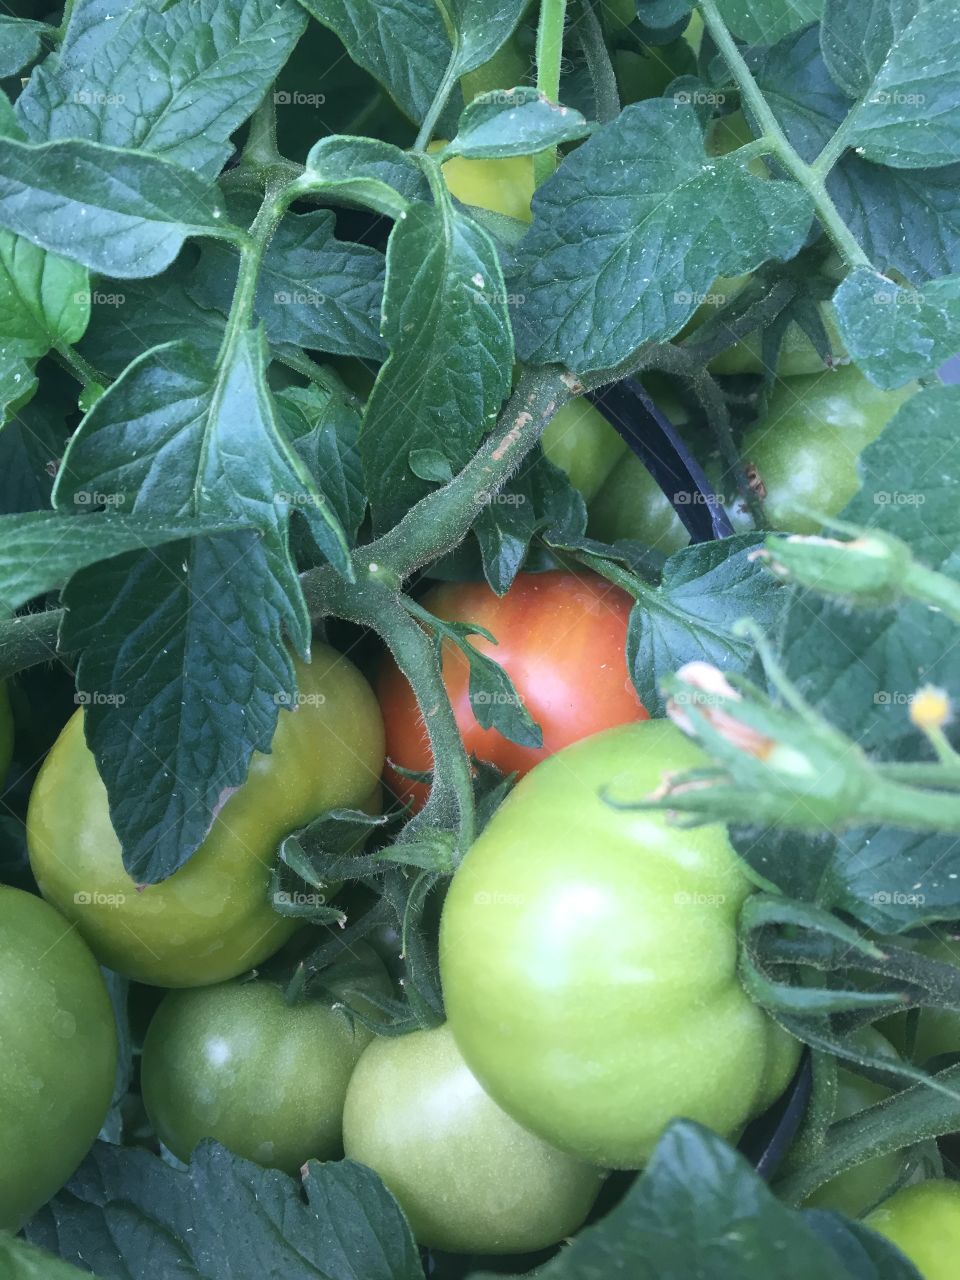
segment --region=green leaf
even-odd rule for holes
[[[85,1280],[91,1280],[91,1274],[86,1270],[81,1271],[68,1263],[57,1259],[20,1238],[16,1238],[0,1231],[0,1272],[6,1280]]]
[[[236,530],[239,522],[222,519],[193,519],[165,520],[148,515],[104,514],[85,521],[52,510],[0,516],[0,612],[10,613],[41,594],[58,589],[82,569],[133,550],[143,550],[202,534],[209,536]],[[75,500],[100,496],[83,492],[75,495]]]
[[[507,482],[490,500],[473,525],[473,533],[480,547],[484,574],[491,588],[499,595],[504,594],[527,559],[532,540],[538,532],[548,544],[561,549],[578,544],[586,529],[586,508],[581,494],[574,488],[565,472],[538,453],[525,462],[523,470]]]
[[[334,234],[336,218],[331,210],[316,210],[301,214],[288,214],[280,224],[264,255],[257,281],[255,308],[270,343],[303,347],[332,354],[382,359],[386,353],[378,328],[385,269],[383,254],[369,246],[338,240]],[[225,245],[209,242],[204,246],[200,274],[190,294],[201,306],[215,308],[228,315],[232,303],[237,271],[237,254]],[[238,221],[241,208],[252,218],[259,202],[243,201],[230,207]]]
[[[960,57],[960,27],[955,0],[926,0],[899,33],[856,108],[847,141],[855,148],[867,159],[897,168],[928,168],[960,162],[960,80],[955,73]]]
[[[360,420],[359,411],[336,395],[325,395],[315,385],[304,388],[289,388],[277,394],[277,404],[297,452],[318,490],[326,499],[343,528],[350,543],[354,543],[367,506],[358,443]]]
[[[351,1161],[309,1163],[303,1185],[308,1201],[304,1204],[299,1182],[277,1171],[261,1168],[206,1140],[194,1152],[188,1170],[175,1169],[145,1150],[97,1143],[68,1185],[25,1229],[30,1240],[67,1257],[80,1257],[104,1280],[149,1280],[154,1277],[206,1280],[264,1280],[268,1276],[284,1280],[424,1280],[418,1252],[405,1217],[374,1172]]]
[[[545,95],[530,87],[521,87],[505,91],[494,91],[478,96],[465,110],[461,116],[457,135],[444,150],[443,158],[454,155],[476,158],[531,155],[552,146],[582,138],[589,134],[590,126],[580,113],[551,102]]]
[[[437,0],[438,5],[447,17],[448,34],[453,34],[456,57],[456,73],[458,77],[477,68],[491,59],[512,34],[528,6],[527,0]]]
[[[360,440],[366,482],[377,529],[389,528],[431,486],[416,476],[409,464],[410,450],[433,449],[447,458],[454,471],[465,465],[493,421],[510,387],[513,346],[502,273],[495,248],[488,236],[474,221],[445,202],[442,207],[413,206],[392,231],[387,253],[387,278],[381,329],[391,349],[367,402]]]
[[[279,707],[292,688],[292,668],[283,633],[302,653],[309,647],[309,620],[289,546],[288,518],[294,509],[303,515],[316,542],[341,571],[350,570],[345,537],[335,515],[280,430],[264,379],[262,339],[256,332],[238,333],[222,364],[214,367],[185,342],[160,347],[136,361],[93,407],[70,444],[53,494],[56,506],[73,508],[79,494],[92,491],[130,514],[170,517],[210,516],[241,521],[255,530],[106,562],[75,577],[66,591],[65,643],[80,652],[78,687],[115,695],[88,707],[85,732],[110,796],[112,818],[131,874],[150,883],[174,872],[203,840],[225,790],[242,783],[251,751],[269,749]],[[130,741],[150,742],[147,758],[130,751]],[[140,638],[133,650],[128,643],[132,629]]]
[[[188,171],[156,157],[82,141],[55,142],[35,146],[0,137],[0,224],[42,247],[117,278],[156,275],[175,258],[188,235],[229,235],[223,206],[215,187]]]
[[[903,31],[916,15],[924,0],[859,0],[853,5],[847,0],[824,0],[820,41],[826,65],[833,80],[851,98],[858,98],[867,93],[891,52],[897,45]]]
[[[40,52],[41,34],[45,29],[43,24],[23,19],[0,15],[0,79],[13,76],[29,63],[35,60]]]
[[[926,282],[920,289],[904,288],[872,269],[861,267],[851,272],[839,287],[833,300],[839,328],[849,353],[872,381],[885,390],[901,387],[912,379],[934,371],[960,347],[960,274]]]
[[[815,708],[868,749],[900,754],[918,737],[909,720],[910,698],[923,683],[940,684],[960,698],[954,653],[957,629],[945,616],[915,603],[898,608],[850,611],[811,592],[790,593],[780,645],[788,673]],[[863,526],[874,526],[903,539],[926,566],[960,576],[960,509],[955,499],[960,479],[960,444],[955,427],[960,411],[960,387],[935,387],[919,393],[905,403],[859,460],[863,488],[841,515],[845,519]]]
[[[151,349],[173,341],[187,341],[208,360],[214,361],[223,340],[224,320],[222,312],[204,307],[194,299],[191,289],[202,292],[204,285],[199,266],[185,260],[186,254],[161,275],[141,281],[112,281],[102,276],[91,294],[92,305],[90,323],[79,345],[80,354],[97,368],[112,377],[118,377],[131,362]]]
[[[892,169],[865,161],[853,151],[846,151],[827,178],[828,190],[843,218],[876,266],[881,269],[895,268],[915,282],[960,271],[960,168],[954,166],[930,169]],[[791,143],[808,162],[814,160],[852,109],[852,101],[834,84],[820,50],[816,27],[799,32],[769,49],[748,51],[747,59],[764,94]],[[871,11],[869,2],[855,8],[858,19]],[[843,18],[836,17],[841,31],[838,41],[843,42]],[[852,54],[858,47],[847,42],[846,50]],[[883,26],[882,12],[877,21]]]
[[[644,343],[673,337],[695,311],[698,297],[707,294],[717,275],[745,274],[770,258],[791,258],[802,246],[810,225],[812,205],[796,183],[758,179],[731,157],[708,158],[697,114],[690,106],[663,98],[631,105],[574,151],[534,197],[534,224],[518,249],[519,277],[510,287],[522,300],[513,313],[520,356],[529,363],[562,362],[581,373],[617,365]]]
[[[41,510],[49,511],[53,480],[70,432],[65,420],[75,406],[54,395],[51,386],[46,381],[44,387],[31,402],[17,409],[0,431],[0,513],[9,514]]]
[[[438,9],[432,0],[299,0],[307,12],[337,34],[354,62],[378,80],[410,119],[419,123],[429,108],[450,60],[451,44]]]
[[[689,1120],[675,1120],[664,1133],[646,1170],[616,1206],[596,1224],[581,1230],[569,1245],[537,1271],[538,1280],[603,1280],[621,1274],[633,1280],[688,1280],[697,1275],[717,1280],[808,1280],[815,1274],[823,1280],[915,1280],[916,1274],[890,1244],[864,1233],[876,1246],[874,1256],[882,1266],[873,1267],[860,1248],[856,1266],[848,1269],[837,1252],[813,1230],[806,1216],[782,1204],[743,1158],[721,1138]],[[491,1273],[483,1273],[474,1280],[495,1280]]]
[[[77,264],[45,252],[25,239],[0,230],[0,379],[12,378],[13,399],[17,401],[31,383],[33,362],[53,347],[76,343],[84,333],[90,314],[89,280],[86,270]]]
[[[798,29],[818,21],[824,9],[824,0],[718,0],[718,7],[724,20],[734,34],[750,44],[772,44]]]
[[[304,13],[292,0],[182,0],[163,9],[139,2],[103,11],[97,3],[76,3],[62,48],[36,69],[16,104],[17,117],[32,142],[75,138],[157,154],[201,176],[215,177],[233,150],[230,136],[254,110],[281,69],[307,24]]]
[[[827,187],[841,215],[873,263],[881,270],[895,269],[917,284],[945,275],[960,274],[960,165],[929,169],[895,170],[870,163],[849,152],[829,177]]]
[[[299,181],[304,190],[329,193],[341,199],[354,202],[394,218],[398,217],[414,202],[430,203],[432,197],[428,180],[415,157],[388,143],[370,138],[334,136],[317,141],[308,154],[305,173]]]
[[[771,629],[786,601],[786,592],[772,587],[770,579],[750,554],[757,544],[756,535],[744,535],[682,549],[668,559],[660,588],[644,592],[631,612],[627,644],[627,662],[640,698],[650,715],[663,715],[666,704],[660,687],[662,679],[690,661],[705,661],[728,673],[747,671],[754,655],[754,644],[747,638],[733,633],[733,625],[743,617],[751,617],[765,630]]]

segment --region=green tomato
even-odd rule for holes
[[[281,710],[270,754],[254,754],[247,779],[227,800],[198,850],[182,868],[161,883],[138,887],[123,866],[120,845],[111,826],[106,792],[84,740],[81,711],[71,718],[42,767],[31,796],[27,822],[30,861],[42,893],[74,922],[101,962],[136,981],[170,987],[196,986],[222,981],[256,965],[279,948],[301,926],[298,920],[276,914],[267,895],[279,840],[331,808],[365,806],[377,786],[384,759],[382,718],[370,686],[346,658],[324,645],[315,645],[311,665],[296,664],[300,703],[294,711]]]
[[[946,1180],[930,1180],[899,1190],[864,1219],[865,1224],[895,1244],[914,1265],[925,1280],[956,1280],[960,1243],[960,1183]]]
[[[9,768],[13,753],[14,731],[14,722],[7,689],[5,684],[0,684],[0,782],[2,782]]]
[[[420,1244],[454,1252],[504,1253],[527,1252],[549,1246],[575,1231],[584,1222],[604,1176],[600,1170],[565,1156],[517,1124],[489,1098],[465,1064],[447,1025],[394,1038],[377,1038],[362,1054],[348,1088],[343,1120],[345,1155],[374,1169],[403,1207]]]
[[[528,222],[532,219],[530,204],[535,190],[533,156],[478,159],[456,156],[442,164],[442,172],[447,188],[460,202]],[[427,148],[431,153],[447,144],[438,139]]]
[[[805,506],[827,517],[836,516],[861,488],[857,465],[862,450],[878,436],[899,407],[916,391],[915,383],[894,391],[881,391],[852,365],[812,376],[777,383],[771,395],[764,418],[747,433],[741,450],[748,472],[753,471],[769,522],[776,530],[804,534],[820,532],[820,522],[799,509]]]
[[[4,1135],[0,1163],[0,1229],[15,1231],[60,1188],[78,1166],[96,1137],[110,1106],[117,1063],[117,1036],[111,1000],[93,956],[67,920],[40,898],[12,887],[0,886],[0,1131]]]
[[[631,452],[625,457],[600,489],[590,506],[588,531],[590,536],[609,543],[622,539],[635,539],[668,555],[689,544],[689,535],[679,518],[669,498],[638,457]]]
[[[543,450],[549,460],[566,472],[571,482],[590,503],[620,459],[630,451],[628,445],[606,418],[585,396],[573,400],[564,405],[550,421],[541,438]]]
[[[660,814],[611,806],[601,798],[607,787],[624,800],[648,796],[668,773],[704,764],[707,757],[667,720],[649,720],[600,733],[561,751],[536,767],[505,800],[462,862],[451,883],[441,919],[440,965],[449,1023],[468,1065],[489,1093],[514,1119],[560,1149],[606,1167],[635,1168],[646,1162],[662,1130],[673,1117],[686,1116],[728,1136],[772,1103],[790,1081],[801,1047],[748,998],[737,978],[737,917],[752,887],[722,825],[678,828]]]
[[[840,1174],[817,1189],[806,1201],[807,1206],[837,1210],[851,1217],[858,1217],[877,1203],[897,1181],[904,1168],[902,1152],[892,1152],[866,1161]],[[890,1096],[891,1089],[841,1066],[837,1070],[837,1095],[833,1122],[847,1118]],[[856,1038],[863,1050],[879,1057],[888,1057],[895,1060],[899,1057],[888,1039],[873,1028],[867,1027],[858,1032]]]
[[[287,1005],[281,988],[268,980],[236,980],[203,988],[168,992],[152,1021],[142,1051],[142,1094],[147,1113],[161,1141],[184,1162],[201,1139],[211,1137],[243,1157],[294,1175],[308,1159],[332,1160],[341,1153],[343,1106],[350,1075],[373,1034],[341,1008],[332,1007],[329,994]],[[372,949],[356,943],[349,960],[320,975],[323,988],[362,1010],[365,1004],[353,992],[391,996],[392,984]]]

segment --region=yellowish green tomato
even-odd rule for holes
[[[865,1218],[864,1223],[897,1246],[919,1271],[924,1280],[956,1280],[960,1255],[960,1183],[944,1179],[927,1181],[899,1190]]]
[[[571,482],[590,503],[621,458],[630,451],[628,445],[606,418],[586,397],[580,397],[565,404],[549,423],[541,439],[544,452],[549,460],[566,472]]]
[[[147,1113],[161,1141],[180,1159],[187,1162],[196,1144],[210,1137],[247,1159],[294,1175],[308,1159],[330,1160],[341,1155],[343,1107],[350,1075],[373,1033],[331,1002],[340,996],[356,1008],[364,1009],[363,992],[391,996],[393,986],[374,952],[363,943],[355,944],[345,961],[322,974],[324,992],[288,1005],[281,988],[268,980],[236,981],[168,993],[153,1018],[144,1044],[142,1062],[142,1094]]]
[[[371,687],[345,657],[324,645],[315,645],[311,664],[295,663],[300,701],[295,711],[281,709],[270,754],[254,754],[246,781],[227,800],[198,850],[177,873],[157,884],[137,885],[123,866],[120,846],[110,822],[106,792],[84,738],[81,710],[70,719],[42,767],[30,799],[27,822],[30,861],[42,894],[72,920],[102,963],[139,982],[170,987],[198,986],[225,980],[256,965],[279,948],[299,927],[298,921],[275,913],[267,895],[279,840],[333,807],[364,807],[377,787],[384,760],[383,724]]]
[[[520,48],[516,32],[492,58],[475,70],[464,75],[461,79],[464,100],[468,105],[477,95],[497,89],[510,89],[521,85],[530,70],[529,60]]]
[[[13,717],[9,699],[9,695],[5,684],[0,684],[0,783],[5,776],[11,762],[13,749],[14,731]]]
[[[485,159],[474,159],[456,156],[442,164],[443,177],[450,193],[463,203],[506,215],[522,221],[531,221],[530,204],[535,190],[533,156]],[[446,144],[439,141],[430,145],[429,151],[436,150]]]
[[[459,866],[445,900],[440,929],[440,966],[448,1021],[466,1062],[487,1091],[517,1122],[570,1155],[608,1167],[642,1167],[670,1119],[684,1115],[729,1136],[772,1103],[791,1079],[801,1047],[746,995],[737,975],[737,918],[753,887],[720,824],[679,828],[663,814],[607,804],[605,794],[627,801],[650,796],[667,774],[701,766],[705,755],[667,720],[649,720],[595,734],[549,757],[527,775],[501,805]]]
[[[111,1001],[96,961],[68,920],[37,896],[14,888],[0,885],[0,1131],[3,1137],[0,1159],[0,1230],[15,1231],[60,1188],[76,1169],[96,1137],[110,1105],[116,1071],[117,1034]]]
[[[375,1039],[363,1053],[348,1087],[343,1122],[345,1155],[375,1170],[403,1207],[419,1243],[452,1252],[517,1253],[533,1251],[554,1244],[576,1230],[586,1218],[603,1180],[603,1172],[557,1151],[512,1120],[486,1094],[464,1062],[447,1025],[394,1038]]]
[[[866,1161],[842,1173],[821,1186],[807,1200],[807,1206],[838,1210],[851,1217],[858,1217],[874,1205],[895,1184],[903,1169],[903,1158],[901,1152],[892,1152]],[[845,1119],[890,1096],[891,1089],[839,1066],[837,1074],[837,1094],[834,1121]],[[879,1057],[898,1058],[889,1040],[872,1028],[863,1028],[856,1037],[864,1051]]]
[[[770,397],[764,418],[750,430],[743,441],[742,456],[763,501],[768,520],[774,529],[803,534],[820,532],[820,521],[801,510],[806,507],[829,518],[838,514],[861,488],[857,462],[863,449],[878,437],[895,412],[916,390],[915,383],[894,391],[881,391],[853,365],[811,376],[778,382]]]

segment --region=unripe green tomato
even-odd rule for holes
[[[200,1140],[211,1137],[246,1159],[295,1175],[308,1159],[330,1160],[341,1154],[343,1106],[350,1075],[373,1033],[342,1009],[333,1008],[326,993],[287,1005],[281,987],[257,978],[168,993],[151,1022],[142,1056],[142,1094],[147,1113],[161,1141],[185,1163]],[[392,984],[374,951],[360,943],[353,946],[350,963],[332,967],[321,976],[323,986],[371,1015],[376,1009],[351,992],[356,989],[385,997],[392,994]]]
[[[664,815],[605,803],[605,791],[626,802],[647,797],[671,773],[703,765],[706,756],[667,720],[651,720],[595,734],[543,761],[507,796],[455,873],[442,911],[440,965],[449,1024],[468,1065],[492,1097],[519,1123],[570,1154],[606,1167],[634,1168],[645,1164],[668,1121],[684,1115],[729,1136],[772,1103],[789,1083],[801,1047],[748,998],[737,977],[737,918],[752,886],[721,824],[682,829]]]
[[[902,1152],[892,1152],[868,1160],[838,1175],[817,1189],[806,1201],[807,1206],[836,1210],[852,1217],[859,1217],[896,1183],[904,1167]],[[837,1093],[834,1122],[847,1118],[890,1096],[890,1089],[840,1066],[837,1073]],[[897,1059],[897,1055],[889,1040],[873,1028],[865,1027],[855,1036],[863,1050],[876,1056]]]
[[[532,217],[530,205],[535,190],[533,160],[531,156],[478,159],[456,156],[443,163],[441,167],[445,183],[451,194],[464,203],[529,222]],[[428,150],[432,152],[446,145],[441,139],[429,145]]]
[[[857,465],[862,450],[878,437],[895,412],[916,390],[915,383],[891,392],[880,390],[852,365],[810,376],[777,383],[770,397],[764,418],[747,433],[740,452],[749,471],[752,467],[771,527],[788,532],[806,534],[820,532],[820,522],[799,509],[805,506],[829,518],[838,514],[861,488]]]
[[[8,691],[5,684],[0,684],[0,783],[4,779],[12,758],[14,735],[14,726]]]
[[[15,888],[0,885],[0,1130],[4,1141],[0,1157],[0,1230],[15,1231],[60,1188],[76,1169],[96,1137],[109,1108],[114,1085],[117,1056],[117,1034],[111,1001],[94,957],[67,920],[40,898]]]
[[[919,1271],[924,1280],[956,1280],[960,1255],[960,1183],[943,1179],[926,1181],[898,1191],[864,1219],[866,1225],[895,1244]]]
[[[301,926],[299,920],[277,915],[267,897],[279,840],[333,807],[363,807],[377,786],[384,759],[383,726],[376,698],[362,676],[343,655],[317,643],[311,664],[295,663],[300,701],[294,711],[281,708],[270,754],[254,753],[246,780],[225,803],[200,847],[183,867],[163,882],[139,887],[123,867],[120,845],[110,823],[107,794],[84,738],[81,710],[71,718],[45,761],[30,797],[27,825],[31,865],[43,895],[73,921],[102,963],[140,982],[168,987],[199,986],[235,976],[271,955]]]
[[[638,457],[630,451],[622,460],[600,489],[590,506],[588,532],[590,536],[609,543],[622,539],[636,539],[667,556],[689,544],[690,536],[680,520],[669,498]]]
[[[522,85],[530,69],[529,61],[519,44],[516,31],[508,41],[485,63],[475,70],[464,75],[461,79],[464,100],[468,105],[480,94],[498,89],[507,90]]]
[[[543,450],[549,460],[565,472],[589,504],[620,459],[630,451],[627,443],[588,398],[580,397],[565,404],[550,421],[541,438]]]
[[[345,1155],[374,1169],[400,1203],[420,1244],[453,1252],[522,1253],[552,1245],[576,1230],[587,1216],[604,1177],[602,1171],[564,1155],[518,1125],[489,1098],[466,1066],[447,1025],[398,1037],[375,1039],[362,1055],[348,1087],[343,1123]]]

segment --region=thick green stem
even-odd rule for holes
[[[252,325],[256,290],[262,260],[271,239],[294,196],[285,182],[279,180],[268,183],[260,210],[241,246],[240,253],[240,266],[231,309],[220,349],[220,360],[229,351],[238,334]]]
[[[365,557],[389,567],[402,579],[459,545],[472,524],[539,439],[548,422],[565,403],[584,389],[571,375],[555,367],[524,373],[500,418],[498,426],[467,466],[448,484],[426,496],[412,508],[394,528],[363,550]]]
[[[0,623],[0,680],[42,663],[65,658],[57,650],[57,639],[60,625],[65,611],[61,609],[50,609],[45,611],[21,615]]]
[[[598,120],[601,124],[617,119],[621,108],[619,92],[616,77],[600,23],[594,10],[592,0],[581,0],[582,17],[574,30],[585,57],[594,91]]]
[[[437,649],[428,635],[403,606],[392,573],[371,559],[356,583],[348,583],[338,576],[325,578],[320,594],[312,593],[307,603],[327,615],[336,616],[376,631],[381,636],[417,695],[434,762],[434,776],[427,808],[412,820],[412,824],[457,828],[461,856],[469,847],[476,833],[471,768],[444,684]]]
[[[566,12],[566,0],[541,0],[536,45],[537,87],[552,103],[559,100],[560,79],[563,53],[564,31]],[[557,161],[556,148],[550,148],[534,156],[534,170],[535,181],[538,186],[555,171]]]
[[[740,88],[741,93],[770,145],[770,151],[790,174],[809,194],[826,232],[849,267],[872,266],[868,257],[844,221],[827,191],[822,176],[802,159],[789,142],[720,14],[716,0],[697,0],[706,27]]]
[[[413,150],[419,152],[425,152],[437,123],[458,80],[459,51],[455,45],[442,80],[429,110],[423,121],[415,142]]]
[[[905,594],[913,599],[940,610],[954,621],[960,623],[960,584],[947,576],[913,562],[909,579],[905,584]]]
[[[887,824],[917,831],[960,832],[960,797],[948,792],[901,785],[886,777],[877,786],[863,804],[863,820],[875,824]]]
[[[113,379],[102,373],[93,366],[72,347],[65,343],[58,343],[54,350],[55,359],[84,386],[94,383],[107,388]]]

